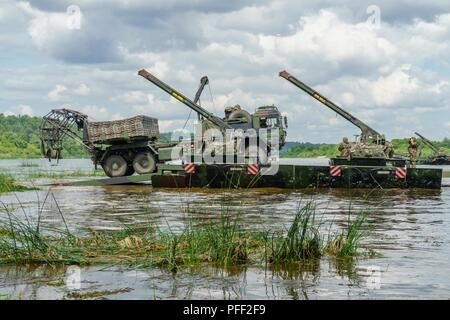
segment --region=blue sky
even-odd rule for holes
[[[87,113],[92,120],[117,119],[145,113],[159,118],[161,130],[167,131],[183,127],[190,110],[136,74],[139,69],[145,68],[188,96],[193,96],[202,75],[208,75],[211,86],[211,96],[208,89],[203,93],[202,106],[222,116],[225,106],[237,104],[251,112],[259,105],[275,104],[289,119],[288,140],[317,142],[338,142],[343,135],[351,137],[359,132],[356,128],[278,76],[278,72],[285,69],[390,138],[410,136],[415,130],[433,139],[440,139],[450,135],[450,1],[397,1],[221,1],[130,0],[126,1],[52,1],[48,0],[24,1],[0,0],[0,113],[43,115],[53,108],[68,107]],[[79,27],[68,26],[68,19],[74,18],[66,11],[73,4],[82,11]],[[379,24],[373,24],[373,11],[367,9],[375,2],[380,12]]]

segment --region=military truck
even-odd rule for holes
[[[435,165],[450,165],[450,156],[446,154],[442,148],[438,148],[435,144],[425,137],[417,132],[414,133],[420,138],[422,143],[430,148],[434,153],[435,154],[427,158],[421,158],[419,157],[418,163],[420,164]]]
[[[95,166],[100,165],[109,177],[115,177],[128,176],[136,173],[141,175],[155,172],[157,164],[177,159],[173,159],[174,154],[180,154],[180,152],[173,152],[179,149],[179,141],[169,142],[158,141],[159,135],[158,119],[141,115],[124,120],[93,122],[88,120],[88,116],[80,112],[69,109],[54,109],[44,116],[40,125],[41,155],[49,159],[58,159],[62,158],[63,141],[65,137],[73,139],[84,146]],[[195,95],[194,102],[198,103],[205,86],[209,79],[205,76],[201,78],[200,85]]]
[[[395,166],[405,166],[405,158],[394,157],[394,149],[392,143],[386,140],[384,135],[378,132],[334,103],[307,85],[285,71],[281,71],[279,75],[287,80],[327,107],[334,111],[341,116],[359,128],[361,131],[357,141],[350,143],[350,151],[348,155],[344,157],[340,156],[331,159],[331,164],[343,164],[361,166],[359,165],[376,166],[383,166],[387,164]]]
[[[140,174],[148,174],[157,171],[157,164],[182,158],[183,154],[194,149],[192,143],[172,142],[158,142],[159,135],[158,120],[153,118],[142,115],[123,120],[96,122],[89,121],[87,115],[74,110],[65,108],[51,110],[43,119],[40,126],[41,138],[41,154],[48,159],[62,159],[62,144],[65,137],[71,138],[82,144],[91,157],[95,166],[100,165],[109,177],[129,176],[135,173]],[[156,84],[196,112],[202,124],[202,132],[212,126],[224,131],[228,129],[243,129],[244,133],[251,128],[256,130],[267,129],[268,135],[268,144],[262,145],[262,141],[257,141],[259,148],[251,156],[261,163],[266,163],[268,159],[267,154],[271,147],[270,142],[270,135],[276,130],[279,137],[279,149],[285,144],[287,120],[281,114],[275,106],[265,106],[257,108],[256,112],[252,115],[238,106],[226,109],[226,116],[223,120],[209,112],[198,104],[202,91],[209,81],[206,76],[201,78],[200,84],[193,102],[144,70],[140,70],[139,74]],[[244,159],[248,159],[251,152],[246,144]],[[235,152],[235,148],[229,147],[225,149]],[[204,151],[204,146],[200,151]]]
[[[171,160],[172,148],[176,147],[176,142],[168,143],[158,142],[159,134],[158,119],[141,115],[122,120],[97,122],[90,122],[87,115],[71,109],[54,109],[44,116],[40,126],[41,138],[41,154],[48,159],[58,159],[62,158],[63,141],[66,136],[75,140],[82,144],[90,155],[95,166],[100,165],[109,177],[129,176],[135,173],[140,174],[147,174],[156,171],[156,163]]]
[[[244,137],[243,142],[244,158],[254,158],[261,164],[266,164],[268,161],[268,156],[273,146],[271,145],[272,135],[276,134],[279,137],[277,142],[279,150],[284,146],[286,138],[287,118],[283,117],[276,106],[262,106],[257,108],[255,113],[251,114],[243,109],[238,105],[225,108],[225,118],[218,117],[197,104],[144,69],[137,73],[197,113],[202,126],[202,133],[208,129],[215,127],[225,135],[228,129],[241,129],[244,135],[252,130],[256,135],[257,148],[250,148],[250,138]],[[223,147],[225,150],[222,154],[230,153],[233,154],[237,153],[236,146],[232,141],[232,145],[215,145],[215,149]],[[267,131],[267,139],[259,139],[259,133],[263,130]],[[202,146],[203,150],[208,147],[208,141],[205,141],[205,145]],[[207,79],[203,79],[201,86],[207,83]],[[214,145],[214,143],[210,143],[209,145]]]

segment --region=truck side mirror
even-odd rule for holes
[[[288,123],[287,118],[285,115],[283,119],[284,119],[284,122],[285,128],[288,128]]]

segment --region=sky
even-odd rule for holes
[[[286,70],[390,139],[411,136],[416,130],[429,138],[439,140],[450,135],[450,0],[354,1],[350,0],[210,1],[153,0],[93,1],[84,0],[56,1],[45,0],[27,1],[0,0],[0,113],[7,115],[23,114],[41,116],[55,108],[67,107],[86,113],[91,121],[119,119],[144,114],[158,118],[161,132],[183,128],[189,116],[189,109],[137,74],[143,67],[188,97],[194,96],[202,76],[207,75],[211,85],[204,90],[201,101],[203,107],[222,117],[224,107],[237,104],[251,113],[261,105],[276,105],[288,119],[288,141],[337,143],[344,136],[353,137],[359,130],[278,75],[279,71]],[[191,114],[187,127],[191,127],[195,116]]]

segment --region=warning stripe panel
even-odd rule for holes
[[[395,178],[398,179],[402,179],[406,178],[406,169],[401,167],[397,167],[395,170]]]
[[[256,164],[249,164],[247,167],[247,173],[251,175],[255,175],[258,174],[259,170],[259,166]]]
[[[190,174],[195,173],[195,165],[192,163],[187,163],[183,165],[183,167],[185,171],[185,173],[189,173]]]
[[[343,175],[342,174],[342,170],[340,166],[330,166],[330,175],[334,177],[339,176]]]

